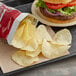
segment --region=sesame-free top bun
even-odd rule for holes
[[[65,4],[71,2],[73,0],[42,0],[42,1],[55,4],[61,4],[59,3]]]

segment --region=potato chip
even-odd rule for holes
[[[51,42],[55,44],[67,45],[71,44],[72,40],[72,37],[70,31],[68,29],[64,29],[59,31],[55,34],[54,40]]]
[[[54,30],[52,30],[52,28],[48,26],[46,26],[46,28],[48,32],[52,39],[54,38],[55,34]]]
[[[22,50],[33,51],[35,51],[38,47],[39,44],[42,44],[42,41],[45,37],[46,40],[51,41],[51,36],[48,32],[45,26],[44,25],[40,25],[36,30],[33,37],[31,38],[33,39],[30,39],[26,46],[23,47]],[[32,28],[32,27],[31,26],[31,28]]]
[[[30,51],[34,51],[38,48],[38,44],[39,45],[37,41],[33,36],[33,39],[29,40],[27,44],[21,49],[23,50]]]
[[[66,45],[62,46],[64,45],[59,45],[50,43],[45,40],[44,39],[42,46],[42,54],[47,58],[51,58],[49,59],[55,58],[61,56],[63,56],[67,51],[67,50],[71,47]]]
[[[23,48],[24,44],[25,45],[23,41],[21,40],[16,40],[14,39],[11,44],[13,46],[17,48],[21,48],[19,49]]]
[[[35,24],[34,26],[31,21],[28,19],[26,19],[26,22],[24,23],[26,23],[24,28],[24,32],[23,33],[22,38],[25,43],[29,41],[31,38],[32,40],[32,36],[33,37],[36,30]]]
[[[26,56],[26,52],[24,51],[17,51],[16,53],[12,55],[12,59],[18,64],[23,66],[27,66],[31,65],[39,60],[39,58],[37,57],[32,57]]]
[[[43,25],[40,25],[36,30],[34,34],[34,35],[31,40],[30,39],[28,43],[24,48],[23,46],[23,50],[31,51],[35,51],[38,47],[39,44],[42,44],[42,42],[44,38],[48,41],[51,41],[52,40],[51,36],[48,32],[47,28]],[[49,26],[49,28],[50,28],[50,27]]]
[[[42,42],[44,38],[48,41],[52,41],[51,35],[49,34],[45,26],[44,25],[40,25],[37,29],[37,32],[36,37],[38,41],[38,42],[42,43]]]
[[[39,55],[42,49],[42,45],[38,45],[40,46],[34,51],[26,51],[26,55],[28,56],[35,57]]]
[[[44,38],[48,40],[49,41],[51,41],[51,37],[46,28],[44,25],[40,25],[36,30],[33,37],[32,36],[32,40],[31,38],[28,43],[27,42],[26,46],[23,47],[22,50],[32,51],[36,51],[40,43],[41,45],[42,43],[42,41]]]
[[[24,25],[22,21],[19,25],[19,26],[16,31],[12,41],[11,44],[12,45],[17,48],[22,48],[23,44],[23,40],[22,42],[21,36],[22,36],[25,24]]]
[[[33,23],[33,18],[32,18],[28,16],[28,18],[27,16],[24,20],[23,19],[19,25],[19,27],[18,27],[16,32],[15,33],[14,37],[11,44],[12,45],[17,48],[21,48],[22,50],[26,50],[28,49],[23,49],[24,45],[25,47],[29,40],[31,41],[30,38],[31,40],[35,32],[36,28],[35,24],[34,26],[35,23]],[[33,44],[35,44],[34,42]],[[31,43],[32,45],[32,42]]]
[[[25,24],[21,25],[20,25],[17,29],[13,38],[13,41],[15,39],[16,40],[20,40],[21,35],[22,36]],[[20,24],[21,24],[21,23],[20,22]]]

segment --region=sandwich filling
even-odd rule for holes
[[[56,19],[61,20],[65,20],[74,19],[72,18],[76,17],[76,0],[72,0],[72,1],[66,4],[53,4],[45,2],[41,0],[37,0],[39,1],[36,3],[36,6],[40,8],[40,12],[45,16]]]

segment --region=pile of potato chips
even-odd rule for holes
[[[71,46],[72,38],[70,31],[68,29],[64,29],[59,31],[55,34],[48,25],[48,27],[47,27],[43,25],[41,25],[37,27],[34,25],[33,21],[34,20],[28,17],[24,19],[20,24],[15,34],[11,44],[12,45],[15,47],[20,49],[20,50],[16,52],[16,53],[12,55],[12,59],[17,63],[20,65],[24,66],[28,66],[34,64],[32,63],[37,63],[40,59],[39,60],[39,55],[42,54],[43,56],[44,57],[48,59],[52,59],[55,58],[69,54],[68,50]]]

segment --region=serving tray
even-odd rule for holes
[[[32,68],[38,67],[42,65],[50,63],[61,60],[66,58],[71,57],[76,55],[76,24],[75,26],[69,27],[66,28],[69,29],[71,32],[73,38],[72,42],[72,46],[69,51],[70,51],[70,54],[65,56],[60,57],[55,59],[49,60],[38,64],[27,67],[16,70],[8,73],[5,73],[5,75],[9,75],[9,76],[14,73],[21,72],[21,71],[28,70]],[[31,7],[32,3],[28,3],[28,4],[21,5],[16,7],[16,9],[21,10],[19,11],[31,13]],[[55,32],[61,29],[62,29],[64,28],[53,27],[52,28]],[[40,22],[39,24],[41,24]]]

